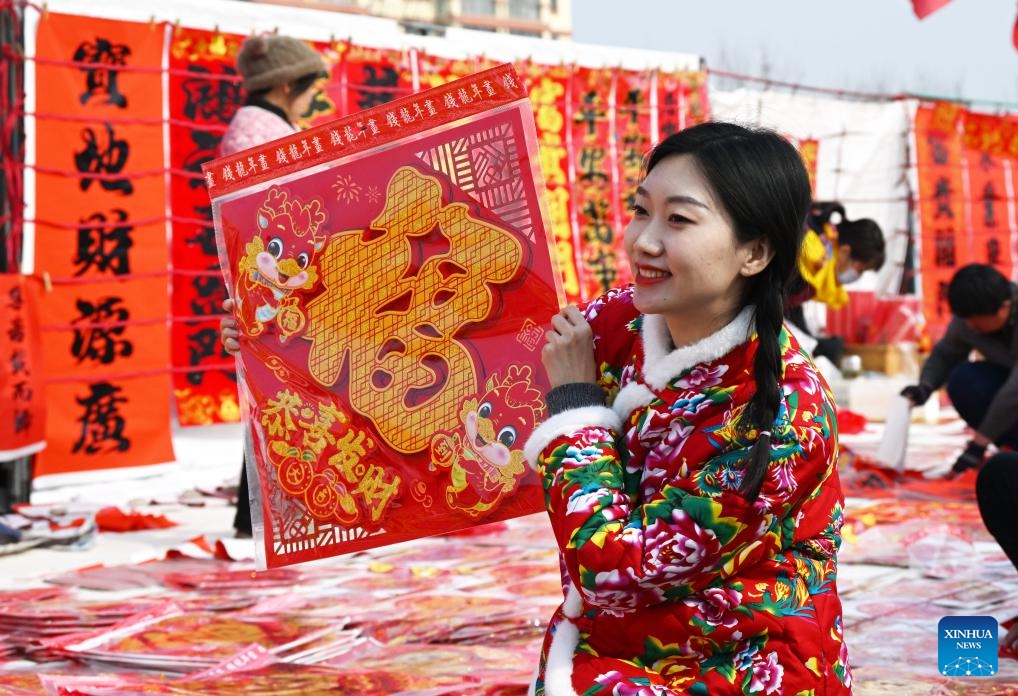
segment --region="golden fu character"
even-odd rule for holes
[[[446,201],[442,179],[405,165],[395,172],[389,182],[385,207],[367,228],[333,234],[321,256],[323,292],[308,304],[309,325],[303,337],[312,342],[308,363],[312,378],[329,387],[338,380],[344,364],[348,365],[350,405],[373,422],[380,437],[400,453],[424,452],[432,432],[454,429],[461,396],[478,392],[476,370],[469,350],[457,337],[471,324],[487,321],[498,308],[493,287],[516,279],[524,259],[523,246],[513,233],[483,218],[473,204]]]

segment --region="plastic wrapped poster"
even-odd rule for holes
[[[880,463],[898,470],[903,470],[906,455],[911,416],[912,403],[905,397],[897,396],[892,401],[888,408],[884,433],[875,459]]]
[[[544,418],[547,379],[539,358],[543,335],[563,298],[543,196],[534,121],[525,89],[511,66],[505,64],[204,165],[212,204],[221,264],[241,331],[238,377],[248,441],[247,455],[258,566],[275,567],[457,530],[544,510],[540,480],[525,463],[523,447],[536,423]]]

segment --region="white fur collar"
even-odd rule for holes
[[[643,316],[641,333],[644,355],[643,378],[653,388],[659,390],[665,388],[670,381],[687,369],[701,363],[709,362],[721,357],[737,346],[749,340],[754,330],[753,314],[755,306],[746,306],[730,323],[712,335],[692,344],[674,349],[668,328],[662,315],[650,314]]]

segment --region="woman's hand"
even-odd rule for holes
[[[233,315],[236,306],[234,300],[229,298],[223,301],[222,309],[230,315],[221,319],[220,326],[221,338],[221,342],[225,351],[232,356],[236,356],[239,352],[240,348],[239,339],[240,333],[236,319]]]
[[[1018,649],[1018,623],[1017,623],[1011,627],[1001,642],[1002,645],[1012,650]]]
[[[552,317],[552,329],[546,333],[546,343],[542,350],[542,360],[553,388],[567,383],[582,382],[596,383],[596,365],[594,357],[591,328],[576,306],[571,304]]]

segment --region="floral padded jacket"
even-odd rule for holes
[[[550,622],[532,692],[549,696],[608,694],[618,696],[764,694],[823,695],[852,693],[842,628],[841,606],[834,582],[844,503],[838,475],[835,409],[827,385],[790,333],[780,332],[784,368],[781,409],[772,429],[772,460],[758,500],[749,504],[738,491],[743,471],[739,465],[756,439],[757,432],[740,433],[734,426],[755,389],[753,362],[757,344],[750,307],[716,334],[690,346],[674,350],[662,316],[640,314],[632,305],[632,289],[613,290],[584,309],[593,331],[600,382],[611,405],[573,408],[554,415],[537,428],[526,445],[527,457],[543,479],[547,507],[560,548],[565,600]]]

